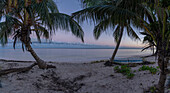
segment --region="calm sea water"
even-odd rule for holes
[[[36,52],[43,60],[48,61],[63,62],[78,63],[83,62],[88,62],[98,60],[102,60],[109,59],[111,56],[114,50],[112,49],[35,49]],[[33,57],[27,52],[24,52],[20,49],[0,49],[0,59],[17,60],[30,61],[34,61]],[[147,55],[151,54],[151,51],[148,50],[148,51],[141,52],[141,49],[119,49],[118,53],[117,54],[116,58],[125,58],[134,56]]]

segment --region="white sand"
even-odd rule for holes
[[[132,71],[136,70],[135,75],[132,79],[127,79],[126,76],[125,76],[120,73],[115,73],[114,71],[114,67],[105,67],[103,64],[105,63],[96,63],[92,64],[88,63],[84,64],[66,63],[50,63],[57,67],[56,69],[52,69],[44,70],[40,69],[36,66],[31,70],[29,72],[23,73],[15,73],[9,74],[5,76],[0,77],[0,79],[2,83],[2,88],[0,88],[0,93],[143,93],[144,89],[146,89],[151,86],[158,83],[159,75],[159,71],[157,74],[153,75],[148,71],[138,71],[139,67],[141,67],[142,66],[132,67]],[[15,67],[21,67],[29,65],[33,63],[26,63],[6,62],[0,62],[0,66],[4,69]],[[158,63],[150,65],[148,66],[152,66],[156,67]],[[153,57],[148,59],[153,59]]]

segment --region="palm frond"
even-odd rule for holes
[[[81,0],[81,1],[83,5],[83,7],[87,7],[85,8],[90,7],[96,5],[98,5],[109,4],[113,2],[113,0]]]
[[[134,40],[140,40],[140,38],[139,37],[130,25],[128,25],[127,28],[127,33],[130,38]]]
[[[7,28],[6,24],[7,26],[6,22],[1,22],[0,25],[0,36],[1,44],[4,46],[7,42],[8,44],[8,37],[11,32],[10,33],[10,28]]]
[[[4,15],[5,17],[5,21],[4,22],[0,22],[0,36],[1,44],[4,45],[8,42],[8,37],[13,34],[11,33],[14,32],[14,23],[16,25],[20,25],[20,24],[17,19],[16,19],[9,15]]]
[[[101,34],[102,33],[104,32],[109,28],[115,29],[113,28],[115,27],[114,22],[113,24],[111,19],[107,19],[102,21],[97,25],[95,26],[94,31],[93,29],[95,39],[98,39]]]
[[[118,25],[113,33],[113,35],[115,42],[118,42],[121,32],[121,27],[122,26]]]
[[[50,13],[50,16],[52,24],[49,26],[52,26],[52,29],[49,30],[54,30],[54,31],[59,29],[68,30],[66,31],[71,31],[73,35],[75,35],[77,37],[81,38],[82,41],[85,41],[83,39],[84,33],[82,29],[78,23],[73,19],[72,20],[71,16],[61,13]],[[48,27],[48,25],[44,24],[45,25]]]
[[[154,46],[152,45],[150,45],[146,47],[141,50],[142,51],[143,51],[152,47]]]
[[[42,36],[46,38],[47,39],[48,39],[50,35],[47,29],[39,25],[34,27],[36,29],[31,29],[31,31],[35,31],[37,38],[37,39],[41,44],[41,40],[40,37]]]
[[[99,6],[95,6],[84,9],[79,11],[72,14],[72,16],[80,22],[82,22],[89,19],[90,21],[91,19],[94,23],[101,22],[99,21],[104,20],[111,16],[113,16],[118,19],[119,19],[120,24],[122,21],[123,20],[130,19],[130,18],[134,19],[137,15],[134,13],[133,13],[126,9],[121,8],[111,5],[97,5]]]

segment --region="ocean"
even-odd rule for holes
[[[35,51],[39,56],[41,58],[46,61],[62,62],[73,63],[82,63],[94,61],[99,60],[106,60],[110,58],[114,50],[114,49],[80,49],[66,49],[50,48],[39,48],[41,49],[36,48]],[[34,59],[29,52],[25,51],[24,53],[22,50],[23,49],[15,49],[15,50],[11,48],[10,49],[6,48],[6,49],[1,48],[0,51],[0,59],[14,60],[29,61],[34,61]],[[117,54],[116,57],[117,58],[126,58],[136,56],[142,56],[151,54],[152,52],[149,50],[142,52],[141,53],[141,49],[119,49]]]

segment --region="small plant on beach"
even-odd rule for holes
[[[144,90],[144,93],[161,93],[159,92],[158,91],[156,87],[157,86],[150,86],[152,87],[148,87],[148,89]]]
[[[120,73],[125,73],[123,74],[130,73],[131,72],[131,68],[126,65],[122,65],[120,71],[119,69]]]
[[[127,73],[126,75],[128,79],[129,79],[133,78],[135,74],[133,73]]]
[[[114,70],[118,73],[122,73],[122,74],[127,76],[128,80],[129,79],[133,78],[135,74],[133,72],[132,74],[131,68],[126,65],[122,65],[121,67],[118,66],[114,67]]]
[[[155,73],[159,70],[156,68],[147,66],[143,66],[139,68],[139,71],[144,71],[148,70],[149,71],[153,74],[157,74]]]
[[[119,66],[115,66],[114,69],[115,70],[119,70],[120,69]]]
[[[156,93],[156,86],[155,88],[154,86],[150,88],[150,92],[152,93]]]

